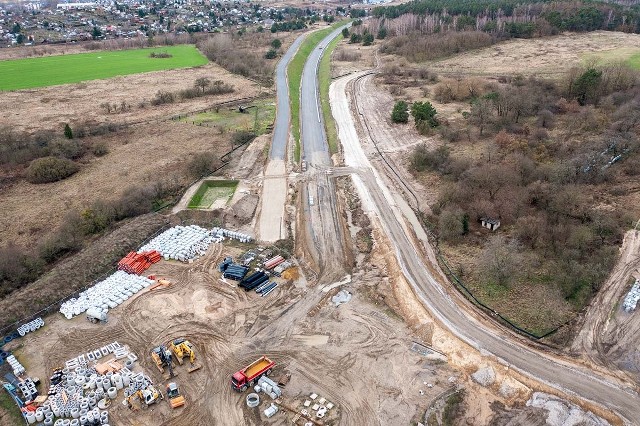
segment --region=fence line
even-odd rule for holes
[[[22,324],[27,323],[39,317],[41,317],[51,313],[57,311],[64,302],[76,297],[81,293],[115,272],[118,269],[114,266],[106,272],[102,274],[88,284],[81,288],[76,290],[44,308],[22,319],[8,325],[0,329],[0,336],[4,336],[11,333],[11,330],[16,330]],[[140,245],[142,246],[167,229],[172,225],[165,225],[145,239]]]

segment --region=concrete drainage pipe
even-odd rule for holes
[[[259,396],[258,394],[254,393],[250,393],[246,398],[246,402],[248,407],[253,408],[258,406],[260,401]]]

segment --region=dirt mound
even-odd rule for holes
[[[117,262],[128,252],[135,249],[148,237],[168,223],[165,217],[157,213],[153,213],[137,217],[124,223],[112,232],[101,237],[82,250],[76,255],[59,263],[45,276],[8,296],[0,301],[0,326],[4,327],[54,303],[66,295],[84,287],[97,278],[114,268]],[[56,305],[52,310],[58,310]]]
[[[225,224],[230,227],[234,228],[238,228],[251,222],[255,213],[259,200],[259,196],[252,194],[248,194],[244,196],[233,205],[225,216]]]

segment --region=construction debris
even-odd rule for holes
[[[627,312],[632,312],[636,309],[638,301],[640,301],[640,280],[636,279],[636,280],[632,287],[626,296],[623,302],[623,309]]]
[[[336,307],[342,304],[346,303],[350,301],[352,297],[351,293],[345,290],[342,290],[334,296],[332,297],[332,301],[335,305]]]
[[[482,386],[487,387],[491,385],[495,382],[496,378],[495,372],[491,366],[487,366],[478,370],[471,375],[472,379]]]

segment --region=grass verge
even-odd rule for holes
[[[338,138],[336,124],[331,111],[329,96],[329,90],[331,82],[331,69],[330,65],[331,59],[331,54],[338,44],[342,41],[343,37],[339,35],[328,45],[321,59],[319,70],[319,85],[321,105],[329,148],[330,155],[335,154],[338,150]]]
[[[9,422],[5,424],[10,424],[19,425],[25,423],[24,418],[21,413],[20,409],[12,398],[9,394],[4,388],[0,388],[0,408],[4,413],[1,417]]]
[[[0,61],[0,91],[5,91],[65,84],[132,74],[198,66],[209,62],[194,45],[177,45],[152,48],[97,52]],[[159,54],[166,53],[172,57],[149,57],[153,53]]]
[[[225,204],[230,200],[233,195],[238,184],[238,180],[207,180],[202,183],[188,204],[188,208],[210,208],[218,199],[226,199]]]
[[[341,21],[333,24],[329,27],[315,32],[311,34],[303,41],[296,54],[290,62],[287,69],[290,99],[291,119],[291,127],[295,142],[294,153],[294,158],[295,162],[299,162],[301,149],[300,144],[300,124],[299,120],[300,106],[300,86],[304,65],[309,55],[322,39],[332,32],[336,28],[344,25],[347,21]]]

